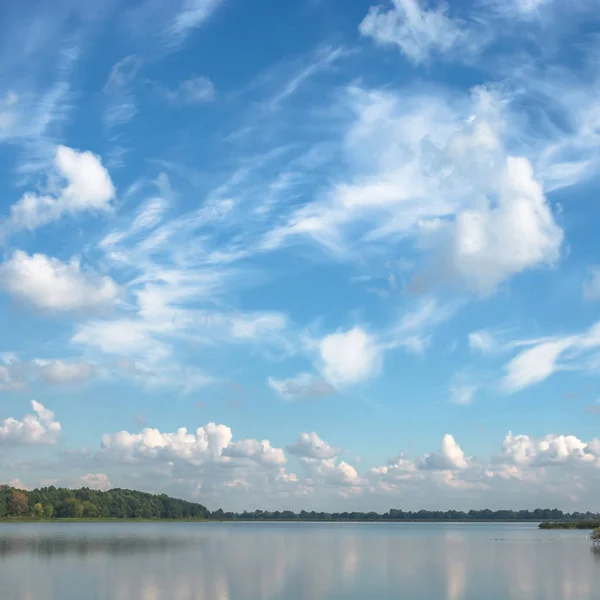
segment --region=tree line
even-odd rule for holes
[[[210,512],[204,505],[170,497],[164,494],[158,495],[124,489],[114,489],[105,492],[87,488],[75,489],[59,488],[52,486],[26,491],[7,486],[0,486],[0,518],[13,517],[32,517],[49,519],[58,518],[83,518],[90,519],[103,518],[126,519],[205,519],[210,517]]]
[[[538,521],[555,522],[600,520],[600,513],[582,512],[565,513],[557,509],[507,510],[433,511],[429,510],[407,511],[392,509],[385,513],[369,512],[351,512],[263,511],[226,512],[221,509],[211,511],[201,504],[170,497],[164,494],[154,494],[118,488],[107,491],[100,491],[87,488],[76,489],[60,488],[52,486],[26,491],[4,485],[0,487],[0,518],[27,518],[50,519],[73,518],[96,519],[187,519],[265,521],[487,521]]]

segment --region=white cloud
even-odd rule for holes
[[[183,0],[181,7],[169,25],[167,30],[170,35],[178,39],[186,37],[194,29],[198,27],[206,21],[218,7],[222,4],[223,0]]]
[[[157,429],[144,428],[140,434],[134,434],[124,431],[112,435],[108,434],[103,435],[101,442],[103,454],[118,461],[130,462],[147,459],[160,459],[168,462],[172,460],[199,461],[221,456],[225,448],[230,444],[232,437],[230,427],[210,423],[204,427],[198,427],[194,433],[188,433],[187,428],[179,428],[175,433],[162,433]]]
[[[32,230],[59,219],[64,215],[73,215],[83,212],[106,212],[111,210],[111,201],[115,196],[115,189],[109,174],[102,164],[100,158],[90,152],[75,150],[65,146],[58,146],[55,153],[54,168],[56,173],[65,184],[56,195],[40,195],[33,193],[27,193],[15,204],[11,208],[9,217],[1,226],[5,234],[21,230]]]
[[[61,429],[61,423],[54,421],[54,413],[46,408],[42,404],[32,399],[31,404],[34,414],[30,414],[25,416],[21,422],[13,418],[8,418],[0,423],[0,444],[29,445],[49,445],[56,444],[60,435]]]
[[[90,363],[69,363],[59,360],[38,360],[34,361],[37,372],[42,380],[47,383],[60,385],[65,384],[78,383],[86,381],[93,377],[96,373],[96,369],[94,365]]]
[[[518,467],[529,466],[537,466],[541,467],[572,462],[574,463],[599,464],[600,450],[600,442],[596,439],[589,443],[584,442],[572,435],[548,435],[540,439],[535,439],[525,435],[514,435],[509,431],[503,443],[503,453],[501,459]]]
[[[520,353],[506,365],[506,374],[503,380],[503,386],[508,391],[517,391],[544,380],[554,373],[558,367],[557,362],[563,352],[570,348],[576,339],[574,337],[545,342],[534,346]]]
[[[287,459],[283,450],[279,448],[273,448],[268,440],[261,441],[250,439],[238,441],[230,444],[224,449],[223,454],[225,456],[237,458],[248,458],[266,466],[271,466],[280,467],[286,464]]]
[[[307,373],[301,373],[294,377],[286,379],[278,379],[270,376],[267,380],[268,385],[282,397],[287,400],[293,400],[301,398],[317,398],[332,395],[336,393],[336,389],[328,382],[321,378]]]
[[[486,294],[493,292],[499,284],[514,275],[540,265],[553,265],[558,261],[564,233],[556,224],[540,185],[535,179],[531,165],[527,159],[520,157],[508,157],[499,175],[497,205],[466,209],[458,213],[450,230],[450,239],[443,253],[451,276],[457,278],[475,292]]]
[[[2,277],[2,287],[17,300],[23,301],[37,309],[60,313],[98,310],[114,304],[119,294],[119,287],[110,277],[99,275],[92,271],[83,271],[78,259],[73,259],[68,263],[64,263],[57,259],[41,254],[29,255],[22,251],[16,251],[11,258],[0,265],[0,273]]]
[[[179,87],[175,90],[167,92],[167,96],[170,101],[176,104],[195,104],[209,102],[215,100],[215,88],[213,83],[208,77],[202,76],[197,76],[182,82]]]
[[[424,469],[441,470],[468,469],[469,463],[464,454],[461,448],[452,435],[446,433],[442,440],[440,452],[434,452],[424,456],[420,463],[420,468]]]
[[[524,346],[529,347],[515,356],[505,367],[505,375],[502,381],[502,386],[505,391],[510,392],[518,391],[527,387],[545,380],[559,370],[588,369],[595,372],[597,365],[593,356],[590,361],[590,356],[600,345],[600,322],[597,322],[582,333],[555,337],[511,342],[509,347],[516,348]]]
[[[371,7],[367,15],[359,26],[361,35],[373,38],[377,43],[383,46],[395,45],[415,64],[426,62],[435,54],[443,55],[471,43],[466,24],[448,15],[448,5],[441,3],[428,8],[426,0],[392,0],[392,7],[386,10],[383,6]]]
[[[343,460],[338,461],[334,458],[318,459],[314,458],[304,457],[301,461],[309,475],[311,485],[318,483],[322,485],[361,487],[363,483],[355,468]]]
[[[411,289],[420,293],[441,286],[458,285],[479,294],[489,294],[510,277],[530,269],[555,265],[559,257],[564,234],[555,221],[548,202],[527,158],[508,152],[505,146],[511,115],[507,108],[508,100],[495,89],[474,88],[468,96],[444,90],[399,93],[355,88],[347,90],[346,102],[341,108],[355,115],[347,131],[342,148],[347,168],[346,181],[343,176],[314,201],[297,208],[265,236],[262,243],[264,249],[275,249],[298,237],[311,238],[337,257],[355,259],[363,253],[399,250],[401,244],[416,239],[421,250],[434,256],[428,269],[412,279]]]
[[[339,448],[333,447],[319,437],[315,432],[309,433],[306,432],[301,434],[298,440],[293,444],[288,446],[287,449],[292,455],[304,458],[316,459],[320,460],[334,458],[340,455],[341,451]]]
[[[600,300],[600,266],[593,266],[588,269],[588,274],[583,284],[583,297],[587,300]]]
[[[480,352],[484,354],[492,353],[498,348],[498,344],[494,336],[490,331],[484,330],[478,330],[480,331],[475,331],[468,334],[468,342],[471,350]]]
[[[77,484],[79,487],[83,487],[103,491],[107,491],[111,489],[112,485],[109,478],[106,474],[102,473],[88,473],[78,479]]]
[[[357,383],[370,378],[378,373],[381,367],[382,357],[382,351],[376,339],[363,329],[357,326],[345,332],[333,333],[320,340],[319,345],[320,358],[322,362],[322,372],[325,379],[335,385],[343,385]]]

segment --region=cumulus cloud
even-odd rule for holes
[[[268,385],[285,400],[294,400],[304,398],[317,398],[332,395],[336,393],[336,389],[329,383],[323,379],[307,373],[301,373],[294,377],[286,379],[278,379],[270,376],[267,380]]]
[[[597,438],[588,443],[584,442],[572,435],[548,435],[540,439],[536,439],[526,435],[514,435],[509,431],[503,443],[503,453],[501,459],[518,467],[529,466],[535,466],[539,467],[569,463],[598,464],[600,455],[600,442]]]
[[[500,283],[514,275],[536,266],[555,264],[559,258],[564,233],[556,224],[541,186],[535,179],[531,165],[527,159],[520,157],[508,157],[501,172],[496,205],[463,210],[458,213],[451,228],[445,258],[450,275],[456,277],[474,291],[481,294],[488,294],[494,291]]]
[[[32,230],[59,219],[65,215],[74,215],[84,212],[106,212],[112,209],[111,202],[115,196],[115,189],[109,174],[103,165],[99,157],[88,151],[80,151],[64,146],[58,146],[55,154],[54,165],[55,173],[64,184],[56,195],[40,195],[33,193],[26,193],[10,210],[10,216],[2,225],[4,234],[21,230]]]
[[[220,457],[232,439],[232,433],[229,427],[213,423],[197,428],[195,432],[191,433],[185,428],[180,428],[174,433],[162,433],[157,429],[146,428],[137,434],[122,431],[115,434],[104,434],[101,440],[102,452],[105,456],[120,462],[133,462],[146,459],[161,459],[167,461],[173,460],[200,461],[213,457]]]
[[[345,332],[334,333],[326,336],[319,342],[319,351],[322,364],[322,372],[325,379],[335,385],[342,385],[358,383],[368,379],[377,374],[381,368],[382,356],[382,350],[375,338],[362,328],[357,326]]]
[[[112,485],[109,478],[106,474],[102,473],[89,473],[77,479],[77,486],[82,487],[103,491],[107,491],[111,489]]]
[[[54,413],[37,401],[32,400],[31,404],[34,414],[26,415],[21,422],[13,418],[8,418],[0,423],[0,444],[15,445],[52,445],[57,443],[61,430],[61,424],[54,420]]]
[[[420,468],[424,469],[441,470],[467,469],[469,464],[461,448],[452,435],[446,433],[442,440],[440,452],[435,452],[425,455],[420,464]]]
[[[318,459],[328,459],[337,457],[341,452],[340,448],[333,447],[323,440],[314,432],[309,433],[303,432],[295,443],[288,446],[287,449],[290,454],[303,458]]]
[[[432,3],[430,9],[426,0],[392,0],[392,6],[386,9],[382,6],[371,7],[367,15],[361,23],[359,29],[363,36],[369,37],[382,46],[397,46],[406,57],[415,64],[426,62],[435,55],[443,55],[457,49],[464,48],[471,42],[465,23],[449,16],[448,6],[442,3]]]
[[[268,440],[259,441],[251,439],[247,439],[232,443],[224,449],[223,454],[225,456],[240,458],[247,458],[268,466],[282,467],[287,461],[283,449],[272,447]]]
[[[76,258],[67,263],[43,254],[29,255],[22,251],[16,251],[9,259],[0,265],[0,275],[2,279],[2,287],[15,299],[26,303],[37,309],[59,313],[95,311],[114,304],[119,294],[119,287],[110,277],[100,275],[91,270],[84,270]]]

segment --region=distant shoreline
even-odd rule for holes
[[[21,524],[82,523],[205,523],[293,523],[370,523],[375,524],[380,523],[391,524],[429,523],[438,524],[443,523],[458,524],[471,523],[475,524],[508,523],[512,524],[521,523],[530,525],[535,524],[544,529],[573,529],[577,527],[543,527],[539,520],[527,520],[473,519],[408,519],[402,520],[392,519],[270,519],[179,519],[105,518],[64,518],[38,519],[31,517],[21,518],[0,518],[0,524]]]
[[[595,529],[600,527],[600,521],[594,520],[590,520],[588,521],[572,521],[550,522],[543,522],[539,524],[539,529],[563,529],[561,530],[570,529],[578,529],[582,530]]]

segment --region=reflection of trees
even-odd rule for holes
[[[70,555],[78,555],[83,557],[88,555],[99,554],[120,555],[127,554],[131,555],[155,552],[164,552],[174,547],[181,548],[182,540],[171,540],[167,538],[110,538],[104,539],[68,538],[61,536],[52,537],[27,538],[9,537],[0,537],[0,558],[5,559],[14,555],[27,554],[52,558]]]

